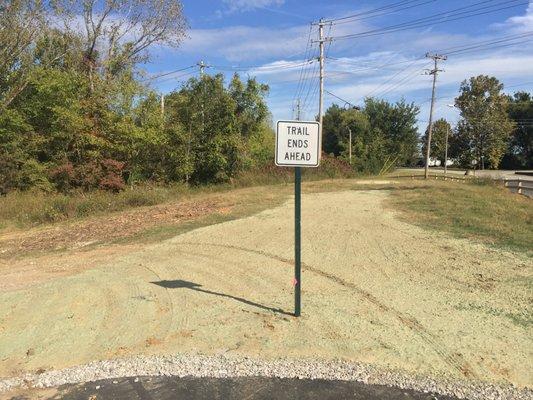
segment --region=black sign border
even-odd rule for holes
[[[316,121],[309,121],[287,120],[278,120],[276,124],[276,137],[275,158],[275,162],[276,166],[281,167],[293,167],[312,168],[316,168],[320,166],[321,156],[320,158],[322,145],[321,140],[321,134],[320,123]],[[278,136],[279,128],[279,123],[296,123],[314,124],[318,125],[318,145],[317,164],[313,165],[305,164],[307,165],[295,164],[278,164],[278,142],[279,134]]]

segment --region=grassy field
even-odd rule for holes
[[[423,182],[409,190],[393,190],[390,203],[394,208],[400,210],[404,220],[426,227],[450,233],[457,237],[462,237],[490,244],[533,253],[533,201],[527,197],[512,193],[503,187],[491,181],[478,180],[467,183],[432,181],[427,183]]]
[[[116,193],[102,191],[59,193],[51,193],[39,191],[12,192],[0,198],[0,229],[11,227],[24,228],[57,222],[107,214],[130,209],[137,207],[150,206],[201,197],[215,193],[222,193],[241,188],[260,186],[283,185],[293,181],[293,170],[285,168],[270,167],[260,171],[250,171],[242,173],[239,177],[223,184],[194,186],[190,185],[180,184],[162,186],[143,184],[129,187],[124,191]],[[352,178],[356,175],[352,170],[346,169],[346,165],[326,156],[320,168],[303,170],[303,179],[308,182],[331,179]]]
[[[0,228],[25,229],[29,227],[64,221],[83,219],[94,216],[103,216],[142,207],[187,202],[192,204],[197,201],[214,199],[216,204],[230,204],[230,210],[225,213],[213,213],[181,223],[162,223],[154,226],[133,237],[154,240],[163,239],[194,228],[246,216],[277,205],[292,194],[291,174],[285,172],[278,175],[266,174],[260,177],[244,176],[229,184],[197,187],[177,186],[158,187],[150,186],[137,186],[118,193],[100,192],[64,194],[36,192],[12,193],[0,199]],[[403,219],[421,226],[450,233],[455,236],[531,253],[533,233],[533,200],[517,195],[494,183],[480,180],[467,183],[386,178],[342,179],[323,179],[328,176],[310,174],[304,178],[303,191],[314,192],[354,189],[390,190],[392,195],[389,201],[390,206],[399,211]],[[370,184],[373,179],[381,180]]]

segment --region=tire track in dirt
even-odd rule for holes
[[[175,310],[174,304],[168,288],[164,288],[165,292],[168,302],[168,308],[170,313],[170,317],[166,328],[161,336],[163,341],[169,336],[172,327]],[[142,268],[148,271],[155,276],[156,276],[159,281],[163,280],[161,276],[155,271],[151,268],[143,264],[139,264],[138,267]]]
[[[317,336],[324,333],[331,337],[339,337],[337,332],[341,329],[333,321],[329,320],[330,321],[324,321],[318,328],[308,328]],[[227,275],[228,270],[224,269],[224,277],[206,272],[205,270],[199,271],[202,273],[211,277],[213,281],[217,280],[227,286],[232,286],[238,279],[241,275],[237,273],[230,273],[230,279],[228,279]],[[210,262],[221,263],[221,255],[214,256],[196,251],[197,252],[179,250],[179,253],[184,255],[202,258]],[[272,276],[268,279],[260,279],[252,285],[256,289],[270,289],[272,285],[265,284],[265,282],[272,282]],[[265,306],[258,304],[256,305],[267,309],[271,312],[284,316],[288,315],[293,316],[293,312],[288,312],[280,308]],[[190,243],[181,242],[176,244],[190,245]],[[278,279],[278,285],[282,285],[283,281]],[[286,261],[280,259],[279,261],[286,264]],[[226,267],[232,264],[230,263],[225,263]],[[264,317],[271,315],[262,313]],[[197,243],[199,244],[193,244],[200,246],[204,244]],[[235,297],[231,295],[226,295],[229,297]]]
[[[459,353],[452,353],[442,344],[438,338],[431,333],[413,317],[409,315],[384,304],[372,294],[362,289],[356,285],[341,278],[304,263],[302,263],[302,267],[313,273],[336,283],[351,290],[386,313],[393,315],[402,325],[409,329],[434,350],[437,355],[449,366],[466,377],[475,379],[478,378],[470,364]],[[293,260],[263,251],[234,245],[210,243],[180,242],[176,244],[196,246],[207,246],[227,248],[252,253],[273,259],[288,264],[294,264]]]

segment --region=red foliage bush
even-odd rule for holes
[[[111,159],[105,159],[101,161],[92,161],[76,166],[69,162],[58,166],[50,171],[50,179],[55,185],[57,189],[64,192],[76,188],[80,188],[86,190],[99,189],[117,192],[124,189],[125,183],[122,176],[125,163]]]
[[[75,176],[75,170],[73,165],[68,161],[52,169],[49,174],[50,176],[50,180],[54,183],[58,190],[62,191],[66,191],[70,189],[73,185],[73,181]]]

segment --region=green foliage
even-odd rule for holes
[[[199,184],[229,181],[244,169],[262,167],[273,154],[273,133],[268,126],[269,114],[264,98],[269,88],[252,78],[243,83],[236,74],[227,88],[221,75],[192,79],[181,88],[167,96],[167,106],[163,116],[159,96],[136,81],[136,70],[132,63],[107,64],[105,68],[97,69],[87,65],[84,38],[72,32],[65,33],[52,28],[35,37],[31,51],[33,65],[25,71],[23,88],[0,113],[0,193],[35,188],[64,191],[101,189],[111,191],[121,191],[126,185],[146,181],[165,183],[180,182]],[[96,62],[111,63],[113,58],[110,54]],[[7,96],[13,83],[2,81]]]
[[[455,99],[455,103],[461,112],[461,119],[458,124],[457,129],[459,155],[458,159],[462,165],[467,167],[475,163],[481,170],[486,167],[497,168],[507,148],[507,144],[514,127],[507,113],[509,99],[502,93],[503,85],[494,77],[480,75],[462,83],[460,89],[460,95]]]
[[[382,100],[370,99],[366,99],[365,108],[361,111],[354,109],[343,109],[334,104],[325,112],[324,121],[323,150],[327,153],[342,157],[347,160],[349,156],[349,132],[352,131],[352,165],[358,171],[366,173],[377,173],[397,165],[408,165],[414,162],[416,155],[418,142],[416,124],[416,117],[418,113],[418,108],[411,104],[407,104],[403,101],[399,102],[394,105]]]
[[[323,126],[322,149],[326,154],[331,154],[335,156],[339,156],[343,150],[340,145],[341,138],[346,135],[347,132],[343,132],[341,116],[346,111],[336,104],[332,104],[326,111],[323,117]]]
[[[515,128],[511,135],[506,153],[502,161],[502,167],[505,169],[533,169],[533,97],[530,93],[522,92],[516,92],[514,96],[509,98],[509,104],[508,111],[509,117],[515,124]]]
[[[365,107],[364,111],[369,117],[370,123],[374,130],[379,130],[385,139],[385,151],[387,155],[396,158],[395,165],[410,165],[414,163],[418,153],[418,141],[417,116],[420,110],[414,103],[408,103],[402,100],[394,104],[391,104],[383,100],[379,100],[368,98],[365,102]]]
[[[454,142],[454,133],[450,124],[445,119],[441,118],[433,123],[430,158],[440,160],[442,167],[445,161],[446,145],[446,137],[448,134],[448,145],[450,148],[450,142]],[[422,139],[422,154],[425,155],[427,150],[427,139],[429,132],[429,128],[428,126]],[[448,150],[448,157],[449,159],[453,157],[452,153]]]

